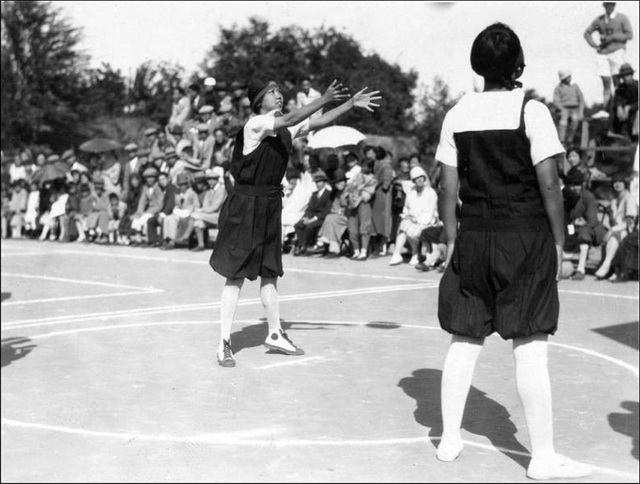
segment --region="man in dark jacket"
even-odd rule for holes
[[[312,194],[303,218],[294,226],[296,234],[296,247],[294,251],[294,256],[303,255],[307,253],[307,246],[314,243],[318,232],[327,214],[330,213],[332,202],[330,189],[326,186],[328,179],[324,172],[320,171],[314,175],[314,181],[317,187],[317,191]]]
[[[176,190],[175,186],[171,184],[167,172],[160,172],[158,179],[159,186],[163,193],[162,210],[147,220],[148,246],[151,247],[158,247],[162,245],[163,237],[161,233],[164,219],[166,217],[172,213],[175,205],[175,196]]]

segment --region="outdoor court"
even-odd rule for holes
[[[388,257],[361,262],[284,255],[285,275],[279,284],[283,325],[295,343],[307,352],[299,358],[271,352],[262,346],[267,330],[257,282],[245,282],[232,336],[238,366],[228,370],[217,365],[215,353],[219,334],[219,301],[223,279],[208,267],[209,253],[32,241],[2,240],[2,482],[200,481],[373,482],[524,482],[530,444],[515,386],[511,344],[496,336],[488,338],[476,369],[463,424],[464,451],[455,463],[437,462],[435,451],[441,431],[439,379],[450,337],[439,328],[436,315],[439,273],[420,273],[408,265],[388,267]],[[613,284],[588,278],[584,281],[561,281],[561,324],[549,348],[557,451],[595,466],[594,475],[577,482],[638,482],[638,411],[638,283]]]

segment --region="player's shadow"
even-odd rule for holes
[[[632,446],[631,455],[637,460],[639,460],[639,402],[626,401],[621,404],[621,407],[627,411],[627,413],[612,413],[608,415],[608,420],[612,429],[624,435],[631,437],[632,441]]]
[[[1,292],[0,301],[1,302],[3,302],[8,299],[11,298],[11,293],[7,292]]]
[[[638,328],[638,321],[631,322],[614,325],[593,329],[593,331],[620,343],[628,346],[637,350],[639,349]]]
[[[268,334],[268,325],[265,318],[262,318],[260,323],[244,327],[239,331],[232,333],[231,338],[231,343],[235,355],[244,349],[262,346]],[[289,321],[281,320],[281,326],[285,332],[294,331],[326,330],[338,326],[350,326],[346,324],[331,324],[313,323],[301,321]],[[267,353],[272,353],[274,350],[268,350]],[[289,334],[294,341],[293,335]]]
[[[9,365],[14,361],[22,358],[28,355],[36,346],[35,344],[27,345],[24,343],[28,343],[32,340],[24,337],[12,337],[8,338],[2,339],[1,344],[1,367],[3,368]]]
[[[462,424],[462,428],[468,432],[486,437],[494,447],[526,469],[530,460],[529,452],[516,438],[517,428],[510,418],[510,413],[505,407],[489,397],[483,392],[472,385],[467,400]],[[434,369],[420,369],[413,372],[412,376],[400,380],[398,386],[402,388],[407,395],[416,400],[417,407],[414,413],[415,418],[418,423],[430,429],[428,434],[435,448],[442,433],[441,406],[441,385],[442,371]]]

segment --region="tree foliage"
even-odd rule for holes
[[[37,141],[40,134],[60,130],[65,130],[77,123],[79,119],[77,108],[83,91],[83,73],[88,60],[78,48],[81,37],[81,30],[72,26],[61,14],[59,10],[48,2],[30,1],[3,1],[1,9],[2,35],[2,146],[8,146]]]
[[[180,85],[185,70],[180,66],[166,61],[155,62],[147,61],[137,68],[133,79],[130,94],[130,100],[135,106],[134,110],[135,114],[148,116],[154,121],[163,124],[167,122],[171,114],[172,96],[172,90],[174,86]]]
[[[418,79],[415,71],[404,73],[398,65],[391,65],[376,54],[365,55],[357,41],[333,28],[322,27],[313,31],[308,31],[296,26],[289,26],[272,33],[268,22],[252,17],[247,27],[220,28],[220,41],[212,47],[201,66],[204,72],[226,82],[238,81],[247,83],[255,79],[273,79],[279,81],[288,97],[293,96],[303,78],[308,75],[313,81],[314,87],[322,92],[335,78],[348,86],[352,93],[367,86],[380,90],[384,99],[380,108],[373,114],[360,110],[351,111],[339,122],[351,125],[365,132],[376,134],[404,134],[411,123],[410,111],[413,104],[412,92]]]

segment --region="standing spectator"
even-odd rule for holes
[[[173,88],[172,95],[172,100],[173,100],[170,119],[168,123],[169,129],[175,126],[179,126],[183,127],[185,122],[189,117],[191,113],[190,100],[184,88],[177,86]]]
[[[615,11],[616,2],[603,2],[605,13],[597,17],[584,32],[584,37],[589,45],[597,51],[597,72],[603,82],[603,103],[606,111],[610,102],[612,90],[612,80],[617,86],[620,68],[626,62],[626,42],[633,38],[632,27],[626,15]],[[593,32],[599,32],[599,43],[594,42]]]
[[[379,255],[383,256],[387,254],[389,240],[391,236],[392,220],[392,185],[394,177],[394,172],[387,152],[381,146],[373,147],[374,157],[374,175],[377,181],[377,185],[373,200],[372,209],[372,228],[373,234],[377,236],[379,245]],[[371,153],[370,149],[367,153]]]
[[[613,99],[611,112],[612,114],[609,136],[616,136],[630,139],[635,142],[638,140],[637,129],[634,133],[634,122],[637,127],[638,108],[638,80],[633,79],[634,71],[630,64],[624,63],[620,69],[620,82],[616,88]]]
[[[109,193],[118,193],[113,191],[110,192],[105,189],[105,184],[104,180],[99,178],[94,183],[95,195],[97,199],[96,203],[93,207],[87,219],[86,226],[88,233],[89,242],[105,243],[108,239],[108,225],[110,204],[109,197]]]
[[[77,243],[88,241],[88,223],[93,211],[98,204],[98,197],[94,194],[90,185],[86,183],[81,183],[80,186],[79,211],[74,217],[76,226],[78,231],[78,236]]]
[[[209,105],[203,105],[198,111],[198,123],[202,123],[207,125],[209,133],[212,135],[217,125],[217,121],[213,106]]]
[[[24,163],[22,156],[16,156],[13,161],[9,166],[10,183],[12,184],[17,181],[20,180],[28,181],[30,178],[27,172],[27,168]]]
[[[132,234],[132,241],[130,245],[137,246],[144,244],[142,238],[146,235],[147,221],[161,210],[163,203],[163,193],[157,182],[158,176],[158,172],[156,168],[152,167],[147,167],[143,173],[144,185],[136,211],[132,218],[131,226]]]
[[[215,141],[214,137],[210,133],[208,125],[203,123],[201,123],[196,126],[197,130],[197,140],[193,143],[194,151],[194,156],[205,170],[209,169],[211,166]]]
[[[176,183],[178,191],[175,195],[174,209],[171,214],[165,217],[163,224],[163,232],[164,240],[161,249],[166,250],[174,249],[176,240],[183,237],[186,230],[189,225],[188,222],[194,211],[200,207],[200,203],[197,194],[189,185],[189,176],[185,173],[180,173],[177,177]]]
[[[317,254],[322,254],[328,258],[340,257],[340,250],[342,239],[347,229],[348,220],[345,213],[348,205],[348,201],[345,190],[347,180],[345,172],[339,168],[334,174],[333,187],[331,194],[332,198],[332,202],[330,211],[325,218],[318,234],[318,242],[312,253]]]
[[[217,166],[228,167],[230,162],[233,149],[233,140],[229,138],[226,132],[222,128],[217,128],[214,132],[213,162]]]
[[[308,245],[314,243],[318,232],[323,223],[325,218],[331,210],[331,193],[326,187],[328,179],[326,175],[323,172],[314,174],[314,179],[317,189],[311,196],[303,217],[294,226],[296,234],[296,246],[294,250],[294,256],[305,255],[307,252]]]
[[[138,146],[134,143],[130,143],[124,146],[125,157],[122,161],[121,165],[119,182],[118,183],[121,188],[119,198],[126,199],[130,188],[129,183],[132,171],[132,165],[135,165],[136,169],[138,163],[137,156]]]
[[[301,181],[301,174],[296,168],[288,167],[286,173],[287,184],[284,191],[282,217],[281,218],[283,243],[283,250],[287,253],[291,250],[290,240],[295,232],[295,225],[303,217],[308,205],[312,192]]]
[[[598,218],[598,205],[594,194],[584,186],[585,178],[582,172],[575,168],[567,174],[565,181],[566,185],[563,191],[566,227],[564,250],[570,253],[579,250],[579,258],[577,267],[570,279],[575,280],[585,280],[586,264],[590,247],[599,246],[603,243],[606,230]]]
[[[127,209],[126,203],[119,198],[117,194],[111,193],[109,197],[108,224],[108,242],[112,244],[123,243],[123,239],[120,233],[120,224],[125,216]]]
[[[9,204],[9,216],[12,238],[23,238],[23,230],[25,223],[25,216],[27,208],[28,193],[25,187],[26,180],[18,179],[12,185],[13,188]]]
[[[169,179],[167,172],[161,171],[158,175],[158,185],[162,192],[162,205],[160,211],[148,219],[147,223],[148,247],[160,247],[164,239],[163,231],[164,220],[173,212],[175,204],[176,189]]]
[[[104,182],[104,186],[106,193],[105,200],[109,193],[115,193],[120,195],[122,190],[121,179],[122,166],[117,157],[116,153],[112,151],[101,154],[101,169],[99,175]]]
[[[370,159],[365,159],[361,167],[361,171],[354,176],[352,180],[348,183],[346,188],[348,204],[347,210],[349,239],[354,252],[353,251],[352,259],[362,261],[367,259],[368,255],[368,250],[372,228],[372,217],[371,200],[375,192],[377,185],[377,181],[373,173],[373,163]]]
[[[59,216],[60,232],[59,241],[65,243],[78,238],[81,234],[84,239],[84,232],[79,229],[79,221],[77,217],[80,210],[80,200],[77,193],[78,189],[78,185],[74,183],[67,183],[67,198],[63,214]]]
[[[30,189],[27,201],[27,207],[25,215],[25,231],[30,237],[34,237],[38,227],[39,205],[39,201],[40,191],[36,182],[30,182]]]
[[[560,116],[558,128],[558,132],[560,140],[565,146],[573,146],[576,132],[579,125],[579,121],[583,118],[585,103],[583,95],[579,86],[571,83],[572,77],[572,73],[567,69],[561,69],[558,74],[561,82],[555,87],[553,95],[553,103],[560,112]]]
[[[613,177],[612,184],[614,196],[610,203],[609,212],[609,227],[604,237],[605,249],[605,256],[600,266],[595,273],[596,278],[600,280],[607,278],[611,275],[611,265],[622,240],[632,232],[637,221],[638,211],[637,203],[629,191],[629,183],[625,177],[617,175]]]
[[[310,77],[306,76],[302,78],[301,87],[303,88],[297,93],[296,98],[296,106],[298,109],[308,105],[315,100],[321,98],[321,93],[313,88]],[[322,116],[322,109],[321,109],[315,113],[311,116],[313,118]]]
[[[206,178],[208,185],[200,208],[196,208],[193,212],[191,216],[194,221],[194,226],[197,238],[197,246],[192,250],[197,251],[201,251],[205,249],[204,230],[211,228],[217,228],[221,208],[227,196],[225,185],[223,180],[224,174],[224,170],[220,167],[214,167],[206,171]]]
[[[419,165],[411,169],[410,175],[414,185],[413,189],[407,195],[396,240],[396,244],[389,265],[399,265],[403,260],[401,253],[406,242],[410,244],[412,251],[411,265],[417,265],[419,261],[419,248],[420,238],[423,230],[437,222],[437,206],[438,198],[436,193],[430,185],[427,174]]]
[[[220,105],[220,99],[218,94],[215,88],[217,83],[215,78],[211,77],[207,77],[204,81],[204,90],[201,94],[200,98],[196,106],[196,111],[205,105],[213,106],[214,112],[218,112]]]
[[[120,221],[118,228],[119,234],[121,238],[120,243],[127,245],[130,243],[130,238],[132,234],[132,218],[136,212],[142,195],[143,186],[141,176],[137,173],[132,173],[129,180],[129,190],[126,197],[123,200],[127,207],[124,217]]]
[[[345,175],[349,184],[361,171],[361,168],[358,156],[352,152],[348,152],[345,156],[345,162],[347,169],[347,171]]]

